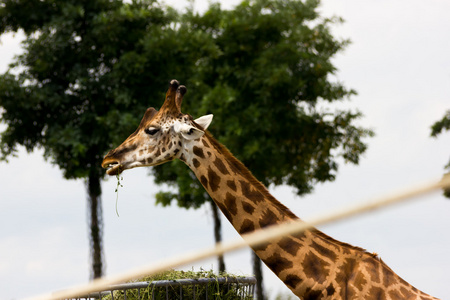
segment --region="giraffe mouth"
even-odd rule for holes
[[[118,161],[117,160],[106,157],[103,161],[102,164],[102,168],[106,169],[106,173],[111,176],[120,174],[121,173],[125,170],[125,167]]]
[[[111,176],[118,175],[122,173],[123,171],[134,168],[144,166],[141,162],[126,163],[123,162],[121,163],[117,161],[111,161],[105,160],[103,164],[102,162],[102,166],[105,170],[106,168],[106,173]]]
[[[119,163],[115,162],[111,163],[110,163],[105,166],[102,167],[106,169],[106,173],[111,176],[120,174],[124,169]]]

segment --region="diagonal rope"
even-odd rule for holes
[[[149,265],[124,272],[115,276],[110,276],[103,278],[97,279],[87,284],[69,289],[56,292],[31,298],[28,300],[46,300],[76,298],[79,296],[107,289],[111,285],[121,283],[157,273],[180,266],[188,264],[249,246],[255,246],[280,237],[286,235],[298,233],[312,227],[334,222],[379,209],[383,207],[399,203],[427,194],[436,190],[450,187],[450,175],[445,175],[440,181],[417,185],[410,189],[387,196],[367,203],[354,206],[340,211],[327,214],[313,219],[306,223],[302,221],[291,222],[273,226],[244,235],[239,239],[228,242],[219,243],[214,247],[207,248],[196,252],[157,262]]]

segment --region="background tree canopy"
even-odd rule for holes
[[[265,184],[287,184],[296,188],[299,195],[311,192],[315,183],[333,180],[337,174],[339,157],[356,165],[360,156],[367,148],[362,139],[373,134],[370,130],[355,126],[353,122],[361,116],[358,112],[321,109],[328,102],[339,101],[356,93],[339,83],[330,81],[330,77],[336,70],[330,59],[348,44],[348,40],[336,40],[330,33],[330,25],[342,20],[321,18],[316,11],[319,1],[308,1],[304,3],[297,1],[245,1],[232,11],[223,11],[216,3],[203,15],[196,15],[190,11],[183,17],[182,30],[185,26],[193,33],[198,30],[207,34],[207,38],[214,43],[212,55],[202,57],[196,64],[196,75],[187,78],[188,94],[182,110],[197,116],[212,112],[215,116],[211,132],[224,144]],[[175,198],[179,205],[185,207],[199,207],[208,197],[199,183],[192,184],[192,176],[179,161],[152,169],[157,182],[171,183],[178,188],[178,192],[159,193],[157,201],[166,206]]]
[[[27,36],[23,46],[24,50],[11,67],[21,67],[0,76],[0,95],[1,119],[7,129],[1,133],[0,148],[3,160],[15,153],[19,144],[29,151],[43,147],[45,157],[60,167],[66,179],[85,178],[91,211],[90,219],[94,277],[101,276],[101,228],[100,181],[105,175],[100,166],[103,155],[126,138],[137,127],[144,111],[149,106],[160,107],[169,80],[175,78],[187,86],[189,91],[182,110],[195,116],[210,113],[215,115],[212,133],[224,144],[266,185],[286,184],[294,187],[299,195],[311,192],[315,183],[334,180],[340,159],[356,164],[366,149],[363,139],[373,134],[370,130],[354,125],[360,114],[349,110],[333,111],[326,109],[328,103],[347,99],[354,91],[330,79],[336,70],[331,59],[348,44],[348,40],[338,40],[331,35],[330,27],[342,20],[322,18],[317,11],[320,1],[270,0],[244,1],[234,9],[227,11],[215,3],[203,14],[194,13],[191,8],[182,13],[153,1],[85,0],[58,1],[54,0],[5,0],[0,7],[0,33],[23,30]],[[157,202],[168,206],[174,199],[182,208],[199,207],[210,199],[200,184],[180,161],[150,169],[157,183],[167,183],[175,188],[173,192],[162,192],[157,195]]]

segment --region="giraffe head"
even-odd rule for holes
[[[156,166],[180,157],[184,148],[191,142],[198,139],[202,136],[212,120],[212,115],[207,115],[194,120],[190,115],[181,113],[181,105],[182,99],[187,90],[185,86],[179,84],[177,80],[171,80],[164,104],[159,111],[153,108],[148,108],[135,132],[128,137],[119,147],[110,151],[104,158],[102,163],[102,167],[107,169],[107,175],[116,175],[127,169],[145,166]]]

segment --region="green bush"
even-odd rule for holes
[[[253,295],[248,293],[248,286],[235,283],[219,283],[217,280],[211,283],[206,284],[186,285],[180,285],[174,280],[185,279],[217,278],[221,277],[232,278],[240,278],[233,275],[227,274],[215,274],[211,271],[202,270],[198,272],[190,271],[183,271],[171,270],[153,276],[141,278],[133,282],[149,282],[148,287],[140,289],[139,294],[137,289],[131,289],[126,291],[126,300],[151,299],[157,300],[170,299],[181,299],[180,293],[183,299],[213,299],[218,300],[247,299],[253,299]],[[173,285],[158,287],[152,286],[152,282],[162,280],[174,281]],[[125,300],[124,290],[118,290],[113,292],[114,300]],[[112,299],[111,295],[107,295],[101,299],[108,300]],[[182,288],[182,293],[179,292]]]

